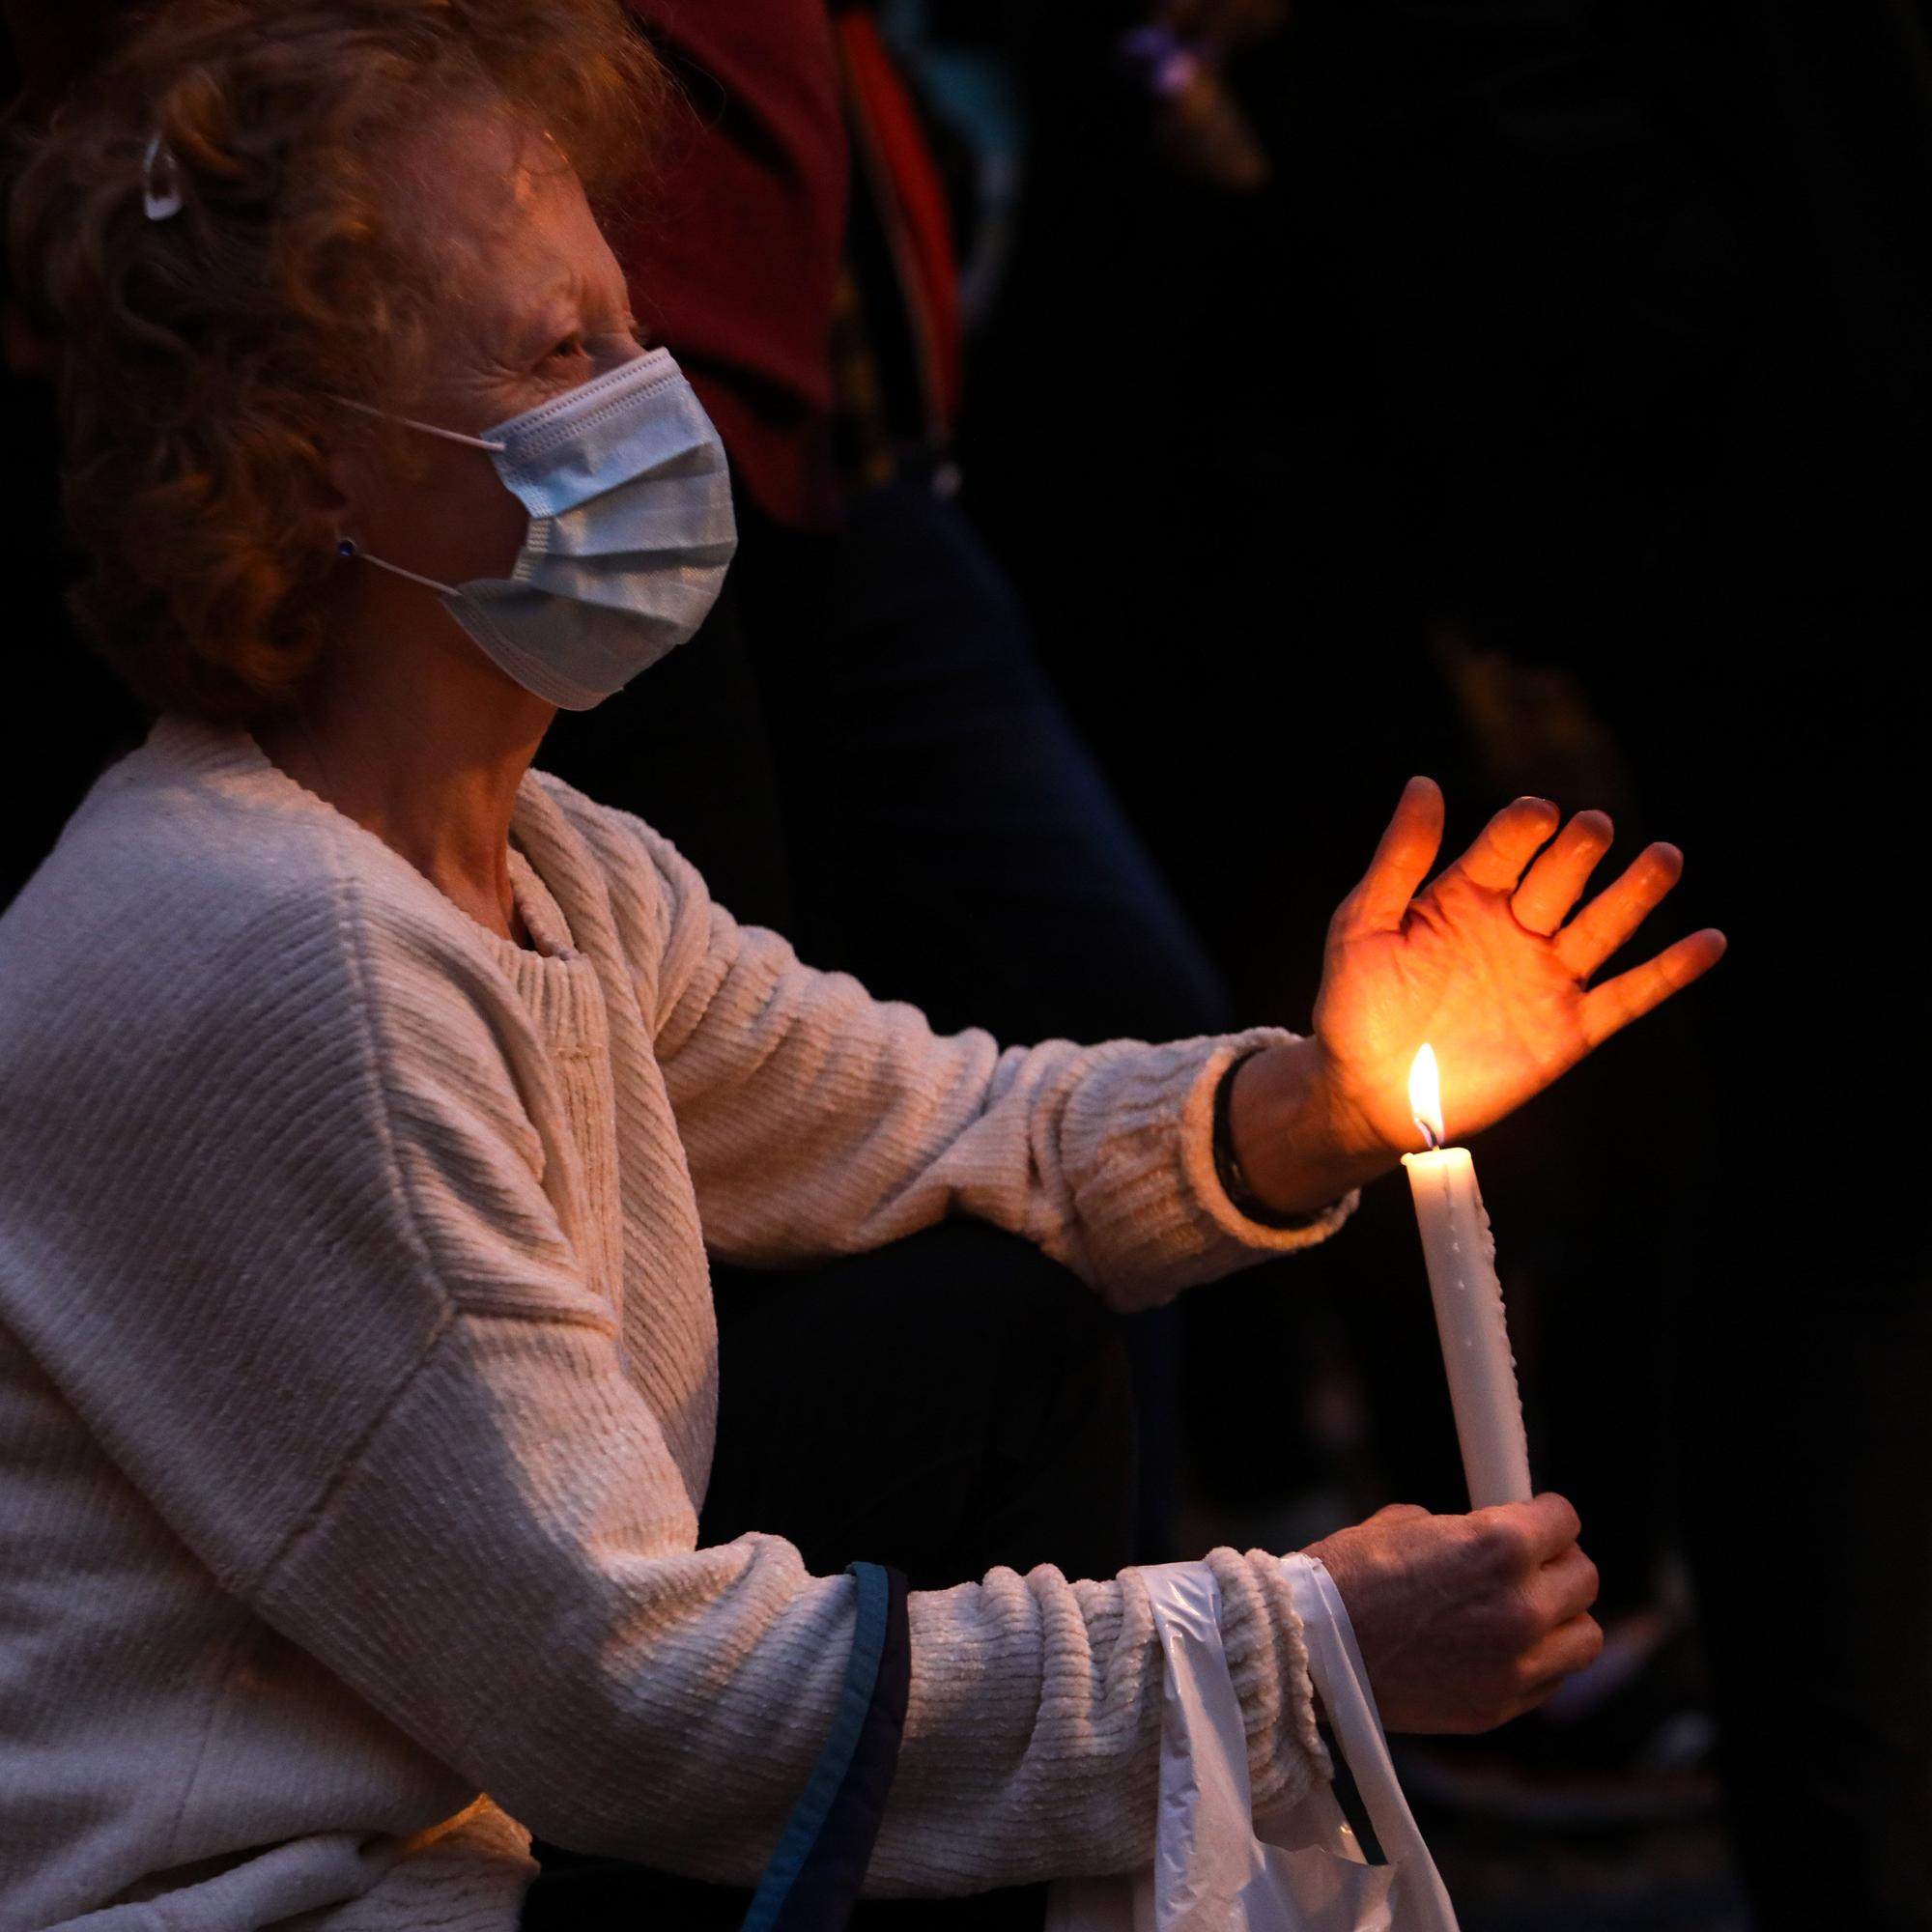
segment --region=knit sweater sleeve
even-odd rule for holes
[[[777,1264],[877,1246],[958,1212],[979,1216],[1031,1240],[1125,1310],[1155,1305],[1185,1288],[1325,1238],[1354,1208],[1352,1193],[1304,1228],[1273,1229],[1247,1219],[1229,1200],[1215,1175],[1211,1139],[1214,1086],[1236,1054],[1294,1037],[1272,1027],[1156,1045],[1127,1040],[1082,1047],[1063,1040],[1003,1050],[981,1030],[938,1037],[914,1006],[872,999],[849,975],[811,971],[776,933],[737,923],[670,843],[637,820],[612,813],[650,864],[648,887],[665,904],[652,1003],[657,1045],[711,1246],[734,1260]]]

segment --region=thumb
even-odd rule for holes
[[[1409,779],[1365,875],[1337,914],[1355,931],[1392,931],[1400,928],[1409,901],[1422,885],[1439,849],[1443,830],[1444,803],[1440,789],[1432,779],[1420,776]]]
[[[1383,1506],[1366,1520],[1370,1523],[1383,1522],[1389,1523],[1429,1518],[1434,1513],[1423,1507],[1407,1503],[1392,1503]]]

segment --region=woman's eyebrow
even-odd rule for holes
[[[588,316],[608,314],[623,321],[628,326],[633,319],[628,287],[620,280],[611,282],[578,271],[566,271],[549,284],[535,298],[532,312],[546,315],[552,327],[566,320],[579,324]]]
[[[547,290],[529,308],[519,315],[514,326],[514,337],[520,348],[535,353],[547,349],[560,338],[577,332],[582,325],[582,305],[576,298],[579,292],[577,284],[565,282]]]

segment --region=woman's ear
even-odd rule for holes
[[[340,420],[328,426],[325,470],[327,508],[342,535],[362,538],[365,525],[386,523],[394,516],[396,492],[409,486],[418,452],[411,433],[347,405],[336,406]]]
[[[355,496],[353,486],[354,464],[338,447],[333,450],[325,464],[322,505],[337,528],[344,529],[351,517],[351,507]]]
[[[380,427],[372,416],[333,396],[325,405],[328,412],[321,426],[320,440],[324,453],[324,495],[328,511],[338,524],[353,518],[368,501],[375,471],[372,433]]]

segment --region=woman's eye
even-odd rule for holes
[[[546,360],[554,360],[571,358],[584,354],[584,347],[580,335],[574,333],[558,340],[548,352]]]

